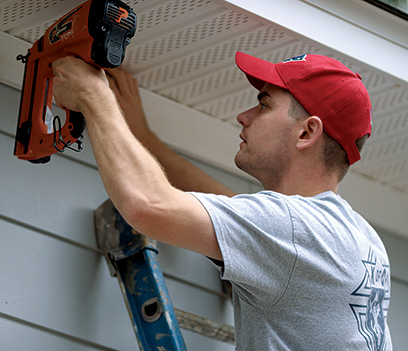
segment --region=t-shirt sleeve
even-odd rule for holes
[[[220,269],[222,279],[230,280],[241,297],[253,304],[263,305],[262,297],[268,291],[268,298],[273,297],[277,301],[283,294],[289,281],[296,259],[296,251],[293,241],[293,230],[290,212],[284,200],[274,193],[265,192],[251,195],[239,195],[232,198],[217,195],[197,193],[192,193],[205,207],[210,216],[223,257],[223,265]],[[268,300],[269,306],[272,301]]]

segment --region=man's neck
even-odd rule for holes
[[[309,169],[303,168],[300,170],[292,168],[287,173],[279,184],[277,184],[272,187],[268,187],[269,184],[263,184],[266,190],[270,190],[287,195],[300,195],[306,197],[311,197],[327,191],[331,191],[337,194],[338,188],[338,178],[335,173],[329,174],[323,170],[313,169],[313,167],[309,167]]]

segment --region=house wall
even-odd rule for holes
[[[93,213],[107,198],[94,163],[89,142],[85,140],[85,149],[79,156],[70,152],[53,156],[51,162],[45,165],[34,165],[13,157],[14,138],[20,94],[15,90],[0,84],[0,155],[2,162],[0,172],[0,350],[138,350],[137,345],[117,281],[109,275],[106,263],[97,249],[94,234]],[[229,324],[233,323],[231,303],[223,294],[217,272],[205,258],[188,251],[160,244],[159,260],[175,307]],[[394,339],[395,350],[405,350],[408,339],[406,331],[408,324],[408,276],[407,241],[386,228],[377,227],[388,249],[392,266],[392,301],[389,313],[389,321]],[[253,192],[260,189],[256,183],[192,159],[196,164],[238,192]],[[219,342],[182,330],[189,350],[233,350],[233,346]],[[350,192],[346,187],[345,191],[346,199]]]
[[[52,156],[50,164],[36,165],[13,157],[14,135],[17,121],[20,92],[0,84],[0,158],[2,162],[0,170],[0,349],[12,351],[29,350],[138,350],[137,344],[117,280],[110,276],[106,262],[97,249],[94,231],[93,213],[107,198],[97,170],[93,163],[90,144],[86,141],[83,156],[73,156],[71,151]],[[227,323],[232,324],[231,302],[223,294],[218,272],[203,256],[161,244],[159,258],[173,302],[177,308]],[[216,341],[182,330],[187,346],[190,350],[232,350],[233,346]],[[236,187],[245,187],[246,181],[240,181],[237,177],[234,181]]]

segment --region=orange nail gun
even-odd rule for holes
[[[101,68],[111,68],[118,67],[124,59],[126,47],[130,42],[136,31],[136,15],[129,6],[118,0],[89,0],[62,17],[46,30],[45,34],[32,45],[26,56],[20,55],[16,58],[25,62],[25,71],[15,143],[14,155],[20,159],[27,160],[33,163],[45,163],[49,161],[52,154],[63,151],[67,148],[77,151],[82,150],[81,141],[85,125],[84,117],[81,113],[66,110],[65,124],[61,127],[61,119],[57,116],[53,117],[51,110],[52,101],[53,77],[52,62],[58,58],[68,55],[79,57],[89,63]],[[73,143],[77,144],[76,148],[72,147]]]

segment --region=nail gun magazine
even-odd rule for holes
[[[81,113],[65,110],[65,121],[63,125],[60,116],[53,116],[51,110],[52,105],[53,75],[52,64],[56,59],[69,55],[78,57],[99,68],[116,68],[124,61],[125,51],[136,31],[137,18],[131,7],[118,0],[89,0],[63,16],[46,30],[45,34],[33,44],[26,55],[20,55],[16,58],[25,63],[24,81],[21,95],[19,116],[15,140],[14,155],[20,159],[29,161],[33,163],[45,163],[49,161],[52,154],[63,151],[67,148],[79,152],[82,148],[81,141],[85,126],[85,120]]]

